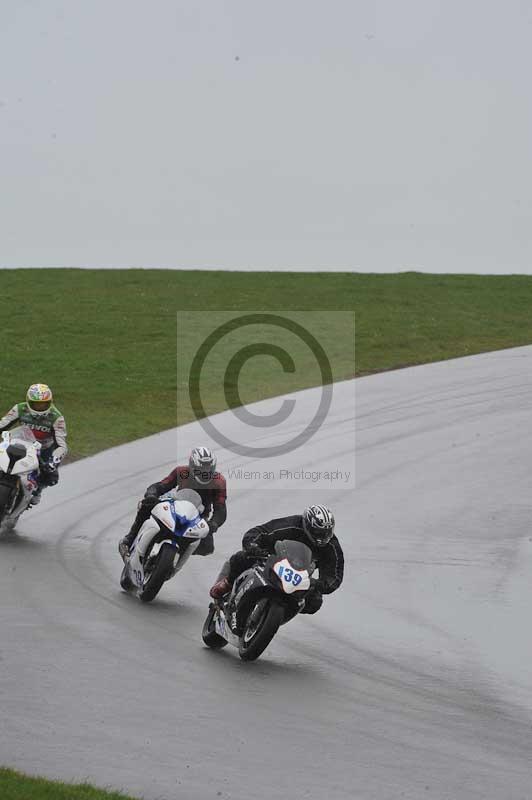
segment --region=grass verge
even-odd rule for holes
[[[10,769],[0,768],[0,797],[4,800],[133,800],[132,798],[120,793],[106,791],[94,788],[86,784],[73,785],[31,777]]]
[[[351,343],[333,323],[322,330],[332,347],[333,378],[337,380],[408,365],[429,362],[532,342],[532,278],[524,276],[440,276],[405,273],[397,275],[373,275],[334,273],[239,273],[150,270],[1,270],[3,352],[0,365],[1,413],[23,397],[27,384],[40,380],[51,384],[69,425],[71,450],[75,458],[194,419],[187,396],[186,379],[176,371],[176,315],[198,311],[207,319],[217,310],[290,312],[286,310],[356,311],[356,371],[353,365]],[[303,363],[294,375],[286,375],[274,359],[260,356],[253,367],[242,370],[244,403],[317,384],[320,378]],[[207,414],[227,408],[219,366],[206,377]],[[187,364],[195,348],[193,330],[179,341],[180,363]],[[180,401],[176,419],[176,395]]]

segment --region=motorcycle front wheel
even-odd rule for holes
[[[156,564],[147,577],[142,588],[139,593],[139,597],[142,602],[150,602],[155,598],[164,583],[168,578],[172,571],[176,551],[170,544],[163,544],[157,556]]]
[[[284,610],[281,606],[267,598],[263,598],[254,606],[247,619],[245,629],[239,641],[239,653],[241,660],[250,661],[257,659],[264,651],[275,635],[284,618]]]
[[[12,501],[12,496],[13,490],[10,486],[0,485],[0,523],[1,525],[7,513],[7,511]]]

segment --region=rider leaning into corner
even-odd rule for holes
[[[57,484],[59,478],[58,473],[58,467],[68,450],[66,442],[67,431],[64,417],[53,403],[53,395],[51,389],[45,384],[36,383],[30,386],[27,393],[25,402],[17,403],[0,421],[0,431],[22,425],[28,427],[41,445],[41,450],[39,454],[40,468],[38,480],[38,486],[32,497],[31,506],[37,505],[40,501],[43,488]]]
[[[330,594],[337,590],[342,583],[344,570],[344,558],[342,549],[334,532],[335,523],[334,516],[330,509],[322,505],[312,505],[304,510],[303,514],[274,519],[252,528],[245,533],[242,541],[243,549],[235,553],[224,564],[215,584],[211,587],[210,594],[213,599],[221,599],[231,590],[234,580],[244,571],[252,566],[259,557],[273,554],[276,541],[289,540],[301,542],[310,547],[316,567],[319,571],[319,579],[311,578],[311,587],[306,596],[305,605],[301,613],[314,614],[320,609],[323,601],[323,594]]]
[[[188,465],[179,465],[168,475],[160,481],[149,486],[139,504],[137,514],[129,532],[119,543],[118,550],[124,560],[128,557],[132,545],[143,523],[150,517],[151,511],[158,501],[160,496],[173,489],[193,489],[200,495],[204,508],[202,516],[209,524],[209,533],[201,542],[194,555],[211,555],[214,551],[213,535],[226,520],[227,515],[226,502],[226,482],[224,476],[216,470],[217,460],[211,450],[205,447],[196,447],[191,452]]]

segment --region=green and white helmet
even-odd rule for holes
[[[53,395],[49,386],[41,383],[31,384],[27,392],[26,401],[31,413],[38,416],[46,414],[49,410],[53,401]]]

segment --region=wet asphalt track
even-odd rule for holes
[[[176,432],[164,433],[65,467],[60,486],[47,492],[39,509],[25,514],[17,535],[0,539],[0,762],[32,773],[123,789],[139,797],[192,800],[296,797],[358,800],[529,799],[532,795],[532,655],[530,615],[532,590],[532,348],[516,349],[357,380],[357,492],[296,485],[280,492],[266,492],[259,482],[232,482],[228,524],[219,532],[215,556],[195,559],[148,607],[119,591],[116,540],[129,523],[135,501],[147,484],[171,468],[176,454]],[[299,618],[282,630],[259,662],[244,665],[233,649],[214,654],[203,647],[199,636],[207,605],[207,590],[223,558],[237,546],[243,529],[274,514],[294,512],[312,499],[331,502],[346,555],[346,582],[316,617]],[[347,469],[352,463],[353,383],[337,384],[327,425],[304,447],[305,464]],[[207,439],[195,424],[180,430],[179,453]],[[239,459],[219,451],[225,469]],[[218,420],[230,430],[233,417],[224,414]],[[306,392],[298,400],[312,402],[313,392]]]

